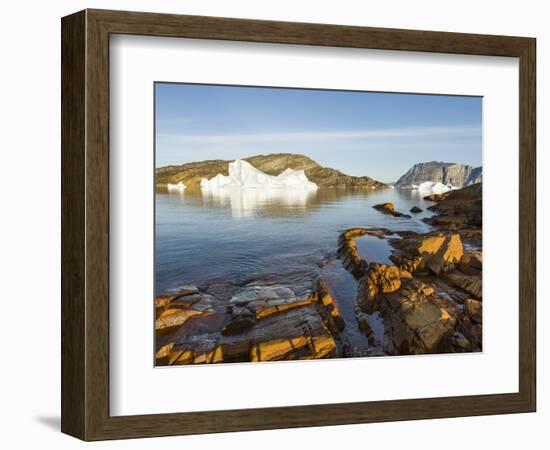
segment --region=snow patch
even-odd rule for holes
[[[237,160],[229,164],[229,176],[219,174],[209,180],[204,178],[201,181],[200,185],[202,190],[212,190],[224,188],[230,188],[261,189],[265,188],[272,189],[296,189],[315,190],[319,187],[314,183],[308,180],[303,170],[295,170],[288,168],[277,176],[271,176],[255,168],[247,162],[242,160]]]

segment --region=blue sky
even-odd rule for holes
[[[236,159],[259,154],[276,153],[294,153],[305,154],[324,166],[335,168],[351,175],[366,175],[384,182],[395,181],[416,162],[439,161],[463,163],[477,166],[481,165],[482,151],[481,127],[482,101],[481,97],[471,97],[271,88],[243,87],[185,84],[156,83],[156,167],[212,159]]]

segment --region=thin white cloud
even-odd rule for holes
[[[373,139],[379,138],[428,137],[477,137],[481,135],[481,126],[447,126],[445,127],[425,127],[389,129],[317,131],[293,132],[283,132],[224,134],[159,134],[157,138],[169,140],[175,143],[213,144],[273,142],[295,142],[299,141]]]

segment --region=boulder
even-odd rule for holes
[[[201,301],[203,299],[202,295],[198,294],[191,294],[193,295],[179,296],[175,297],[174,299],[170,301],[169,306],[171,308],[182,309],[186,309]]]
[[[306,295],[298,296],[290,287],[277,284],[275,285],[261,285],[251,284],[238,291],[230,300],[229,304],[233,317],[249,317],[259,319],[284,311],[288,309],[300,307],[318,301],[315,293],[310,291]]]
[[[200,364],[220,362],[224,359],[222,349],[219,343],[220,338],[219,333],[213,332],[202,332],[198,331],[193,333],[174,333],[164,336],[157,334],[157,338],[156,365],[162,366],[167,365]]]
[[[456,319],[446,308],[442,307],[431,287],[413,280],[409,282],[401,289],[395,292],[382,296],[382,313],[385,325],[385,340],[384,347],[386,352],[390,354],[420,354],[437,352],[439,347],[443,340],[454,332]]]
[[[155,298],[155,306],[156,318],[158,318],[161,314],[168,306],[169,304],[173,303],[175,299],[180,299],[180,305],[184,303],[183,297],[191,296],[195,301],[199,301],[200,299],[199,291],[197,287],[193,285],[182,285],[174,290],[174,292],[172,293],[160,295]],[[192,302],[191,297],[189,300],[189,304],[193,303]]]
[[[270,361],[300,359],[321,359],[333,352],[336,347],[333,338],[329,336],[316,336],[312,337],[298,336],[298,337],[287,339],[279,339],[261,342],[252,346],[251,351],[251,361],[255,362],[262,361]]]
[[[446,337],[442,342],[439,347],[439,352],[446,353],[465,353],[470,352],[473,350],[471,342],[461,333],[456,332],[451,335]]]
[[[233,318],[221,331],[222,335],[232,335],[241,333],[247,329],[251,327],[256,323],[256,319],[252,315],[246,316],[241,315]]]
[[[183,285],[179,286],[176,290],[177,292],[177,296],[183,296],[197,294],[199,293],[199,289],[194,285],[193,285],[187,284],[189,285]]]
[[[452,285],[442,278],[438,277],[433,277],[432,284],[438,292],[444,292],[444,295],[450,299],[457,304],[463,305],[466,299],[471,297],[471,295],[463,290]]]
[[[459,270],[465,274],[470,275],[481,275],[482,269],[482,253],[479,251],[465,253],[461,258],[459,266]]]
[[[458,216],[463,217],[465,223],[480,227],[482,223],[482,183],[477,183],[458,190],[452,190],[441,195],[436,198],[425,198],[429,200],[439,202],[436,204],[428,208],[444,216]]]
[[[463,245],[459,234],[440,234],[424,236],[415,236],[394,241],[393,244],[401,250],[401,254],[393,255],[391,259],[403,269],[413,273],[419,270],[423,270],[427,269],[436,275],[454,269],[455,264],[459,262],[463,254]]]
[[[337,348],[334,338],[322,318],[314,303],[303,307],[287,310],[279,314],[270,315],[257,322],[251,327],[236,335],[223,335],[220,342],[222,347],[248,344],[250,349],[249,356],[249,361],[264,361],[302,359],[315,359],[336,356]]]
[[[469,298],[465,300],[464,306],[464,310],[467,316],[474,322],[480,324],[482,323],[482,303],[481,301]]]
[[[359,278],[363,275],[365,264],[359,254],[354,238],[356,237],[366,235],[366,229],[353,229],[346,231],[339,236],[338,243],[338,255],[345,269],[352,274],[355,278]]]
[[[418,213],[422,212],[423,210],[417,206],[413,206],[410,210],[410,212],[417,214]]]
[[[412,275],[409,271],[399,267],[399,275],[401,279],[412,279]]]
[[[174,295],[160,295],[155,298],[155,308],[156,318],[158,318],[162,313],[165,309],[166,307],[174,297]]]
[[[393,204],[394,203],[388,202],[387,203],[379,204],[378,204],[374,206],[373,207],[378,210],[382,210],[391,213],[395,212],[395,208]]]
[[[209,364],[222,362],[224,361],[223,354],[223,350],[222,346],[216,346],[212,351],[196,354],[194,353],[193,364]]]
[[[156,365],[168,365],[170,360],[170,355],[172,351],[174,346],[174,342],[170,342],[167,344],[163,345],[156,351],[155,356]]]
[[[427,268],[436,275],[454,268],[454,264],[459,261],[463,254],[463,247],[459,234],[454,234],[449,236],[433,236],[421,240],[417,251],[422,258],[421,265]]]
[[[370,263],[368,270],[368,276],[373,282],[379,293],[388,293],[393,292],[400,288],[401,284],[401,272],[396,266],[392,265],[374,263]]]
[[[330,322],[334,323],[334,325],[338,331],[342,331],[345,326],[345,322],[341,315],[339,308],[334,299],[324,279],[321,276],[316,279],[315,284],[315,289],[316,291],[323,310],[327,313],[330,318]]]
[[[180,295],[172,296],[171,301],[165,302],[165,296],[156,297],[155,303],[157,314],[155,322],[155,328],[157,333],[165,334],[172,332],[186,323],[189,319],[199,317],[205,317],[215,313],[215,299],[211,296],[207,294],[198,294]],[[158,303],[165,304],[159,312]]]
[[[465,317],[457,329],[470,341],[473,351],[477,350],[481,350],[482,346],[482,325],[478,323],[474,323],[469,317]]]
[[[395,217],[411,218],[411,216],[406,214],[401,213],[397,211],[396,212],[394,205],[390,202],[386,202],[388,203],[378,204],[373,206],[373,208],[383,213],[384,214],[391,215]]]
[[[359,307],[366,313],[371,314],[377,309],[377,299],[380,294],[393,292],[400,288],[401,284],[401,275],[400,271],[396,266],[376,263],[370,263],[366,273],[359,281],[357,299]]]
[[[477,299],[482,300],[482,276],[468,275],[464,274],[458,271],[452,272],[446,273],[444,278],[453,285],[458,287],[472,295]]]

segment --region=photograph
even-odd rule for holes
[[[155,296],[154,300],[155,366],[278,361],[478,352],[482,349],[482,97],[421,94],[155,82]]]

